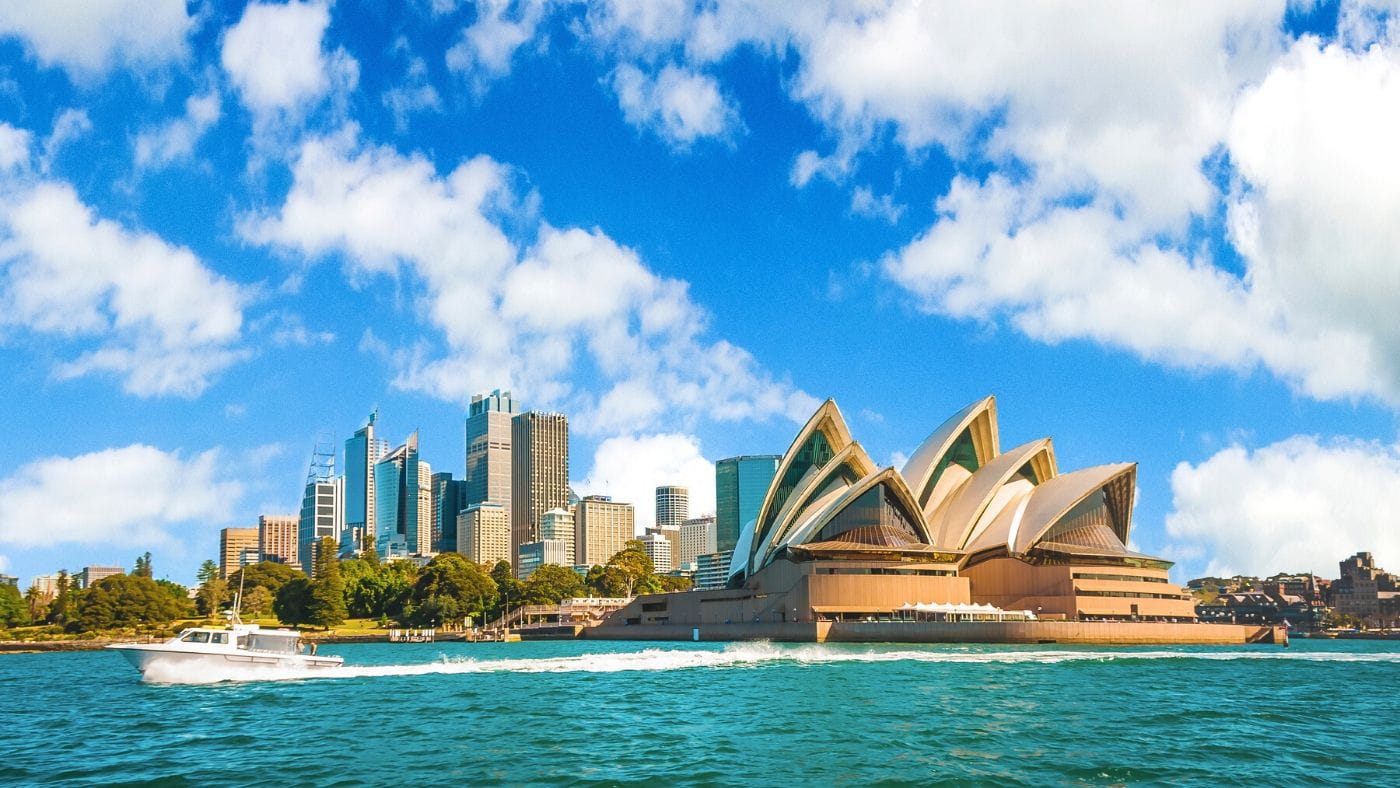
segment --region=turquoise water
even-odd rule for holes
[[[145,684],[118,654],[107,652],[0,656],[0,699],[6,743],[0,758],[0,784],[87,782],[386,784],[844,784],[984,781],[1035,785],[1077,783],[1396,783],[1400,724],[1400,643],[1300,641],[1290,647],[1111,648],[1107,647],[713,644],[559,642],[506,644],[349,645],[322,649],[346,657],[347,667],[331,677],[190,684]]]

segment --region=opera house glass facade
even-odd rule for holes
[[[1196,618],[1188,593],[1167,579],[1170,562],[1128,549],[1137,465],[1120,463],[1061,473],[1049,437],[1003,451],[999,441],[995,398],[988,397],[964,408],[931,432],[902,468],[879,468],[851,434],[835,403],[823,402],[782,457],[755,518],[739,534],[726,591],[669,594],[665,604],[650,602],[629,623],[686,625],[860,620],[872,616],[889,616],[912,604],[985,604],[1007,611],[1027,611],[1040,620],[1184,622]]]

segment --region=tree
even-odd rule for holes
[[[0,626],[4,628],[27,625],[30,621],[30,615],[23,596],[19,592],[17,587],[4,582],[0,582]]]
[[[498,593],[496,581],[474,563],[455,553],[444,553],[435,557],[418,576],[401,617],[406,623],[417,626],[434,625],[464,618],[468,615],[481,615],[495,603]]]
[[[51,597],[40,589],[37,583],[32,583],[25,593],[24,598],[31,621],[41,621],[47,611]]]
[[[325,538],[319,544],[316,554],[307,612],[307,619],[309,623],[326,628],[342,623],[347,616],[344,585],[340,572],[339,562],[336,552],[336,546],[333,540]]]
[[[89,631],[148,625],[166,626],[184,611],[180,603],[148,577],[127,575],[115,575],[102,579],[76,597],[73,614],[66,627],[70,631]]]
[[[602,596],[623,597],[631,597],[639,590],[638,584],[654,574],[654,566],[641,541],[634,539],[626,542],[623,549],[611,557],[597,577],[597,583],[594,587]]]
[[[200,566],[197,572],[197,578],[201,585],[211,580],[219,577],[220,573],[218,565],[212,559],[206,559]]]
[[[498,601],[492,604],[496,616],[502,615],[508,607],[520,605],[523,594],[522,584],[515,577],[509,561],[502,560],[497,562],[490,572],[490,577],[496,585]]]
[[[66,624],[71,616],[77,590],[74,586],[66,569],[61,569],[56,580],[56,593],[48,608],[47,619],[49,623],[58,624]]]
[[[135,565],[132,574],[133,576],[144,577],[149,579],[153,577],[152,562],[152,556],[149,551],[136,558]]]
[[[241,587],[245,595],[255,587],[264,587],[273,597],[288,582],[297,577],[305,577],[304,573],[297,569],[277,562],[264,561],[238,569],[229,577],[228,584],[230,589],[236,591]]]
[[[228,595],[228,582],[216,575],[202,583],[196,595],[196,608],[199,614],[207,617],[217,615],[224,605]]]
[[[571,569],[553,564],[545,564],[536,569],[522,585],[523,597],[522,601],[526,604],[556,604],[565,599],[575,597],[583,588],[583,583],[578,574]]]
[[[263,616],[270,612],[275,598],[272,592],[263,586],[257,586],[245,593],[241,601],[240,612],[251,617],[258,617]]]
[[[187,587],[166,579],[157,579],[152,581],[165,593],[175,600],[180,610],[180,617],[187,617],[193,610]]]
[[[397,561],[387,564],[357,558],[339,562],[344,585],[347,610],[351,617],[367,618],[378,618],[397,615],[401,612],[417,575],[417,568],[411,561]]]
[[[311,581],[303,576],[290,581],[281,588],[277,594],[273,603],[273,612],[280,621],[291,626],[306,623],[311,599]]]

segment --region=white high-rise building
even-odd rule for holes
[[[661,528],[678,528],[689,517],[688,494],[688,488],[683,486],[668,485],[655,487],[655,526]]]
[[[635,516],[632,504],[612,501],[608,496],[586,496],[575,506],[575,544],[578,565],[605,565],[612,556],[624,549],[627,541],[635,537]]]
[[[673,568],[671,564],[671,542],[662,534],[653,530],[639,538],[644,549],[651,560],[656,573],[660,574],[669,573]]]
[[[555,508],[546,512],[541,516],[540,529],[540,541],[560,541],[564,543],[565,561],[560,564],[568,567],[574,565],[576,556],[575,535],[575,519],[574,514],[571,510],[563,508]]]
[[[510,524],[503,504],[487,501],[468,505],[457,517],[457,536],[458,552],[468,559],[489,569],[502,560],[509,561],[511,547]]]

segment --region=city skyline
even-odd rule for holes
[[[370,22],[355,4],[123,3],[52,26],[0,12],[0,341],[8,439],[0,449],[0,572],[25,578],[154,553],[157,572],[188,583],[224,528],[253,528],[259,515],[298,513],[317,435],[334,434],[337,451],[376,407],[385,415],[374,441],[419,433],[431,469],[464,480],[463,423],[474,395],[511,390],[524,410],[567,413],[573,489],[633,503],[639,529],[651,521],[655,486],[688,486],[692,514],[713,510],[715,459],[778,453],[819,400],[837,398],[876,465],[902,467],[932,418],[996,393],[1008,447],[1039,439],[1053,422],[1056,454],[1070,468],[1138,461],[1134,548],[1175,561],[1174,576],[1320,570],[1359,550],[1400,566],[1397,337],[1390,317],[1400,305],[1391,180],[1400,78],[1391,13],[1349,3],[1213,3],[1181,16],[1157,8],[1025,42],[1015,15],[965,14],[937,3],[873,9],[693,4],[650,15],[601,1],[581,4],[410,3]],[[1033,29],[1056,25],[1054,11],[1023,9]],[[347,488],[346,513],[370,517]],[[380,459],[365,440],[364,474]]]

